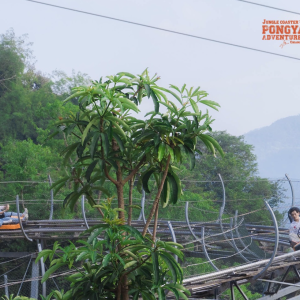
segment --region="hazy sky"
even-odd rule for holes
[[[200,86],[209,93],[208,99],[219,102],[221,106],[220,111],[212,114],[216,120],[213,125],[214,130],[226,130],[232,134],[239,135],[260,127],[266,126],[283,117],[300,114],[300,106],[299,61],[164,32],[32,3],[24,0],[0,0],[0,34],[13,27],[17,35],[28,33],[37,61],[36,68],[45,73],[50,73],[57,68],[70,74],[72,69],[86,73],[94,79],[122,71],[140,74],[147,66],[152,74],[157,73],[163,77],[159,84],[166,86],[171,83],[177,85]],[[300,15],[283,12],[245,3],[235,0],[128,0],[124,1],[118,0],[103,1],[99,0],[42,0],[45,2],[173,30],[300,58],[300,44],[288,45],[280,47],[281,41],[262,41],[262,20],[300,20]],[[259,0],[255,2],[290,10],[300,13],[300,1]],[[143,112],[151,107],[144,103]]]

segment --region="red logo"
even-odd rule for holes
[[[300,21],[298,20],[267,20],[265,19],[262,23],[262,40],[278,40],[282,41],[281,48],[288,44],[300,44]]]

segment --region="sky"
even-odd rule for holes
[[[300,114],[299,95],[300,95],[299,72],[300,61],[179,35],[74,12],[21,0],[0,0],[0,35],[12,27],[17,36],[28,33],[37,62],[35,67],[47,75],[56,69],[71,74],[73,70],[85,73],[94,79],[124,71],[139,75],[147,67],[152,75],[158,74],[162,77],[158,84],[166,87],[170,84],[199,87],[209,93],[208,99],[218,102],[221,106],[219,112],[209,110],[214,119],[213,130],[224,130],[234,135],[240,135],[271,124],[281,118]],[[40,0],[44,2],[172,30],[294,57],[300,58],[300,44],[288,44],[281,48],[281,41],[274,40],[268,41],[262,40],[262,21],[267,20],[300,20],[300,15],[289,13],[234,0],[128,0],[124,1],[118,0]],[[294,0],[285,1],[273,0],[253,1],[254,2],[300,13],[300,1]],[[152,108],[152,104],[144,102],[141,110],[143,115]],[[201,109],[206,110],[204,105]]]

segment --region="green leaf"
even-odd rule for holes
[[[168,89],[163,88],[158,86],[157,86],[154,88],[170,93],[172,95],[182,104],[182,100],[181,99],[177,94],[172,91]]]
[[[143,188],[146,193],[150,193],[150,191],[148,187],[148,182],[150,177],[154,172],[155,170],[153,169],[151,169],[145,173],[142,178],[142,182]]]
[[[151,138],[149,137],[154,137],[155,135],[155,133],[151,131],[146,131],[142,133],[138,136],[137,136],[133,142],[135,144],[136,144],[142,141],[143,140],[147,139],[147,140]]]
[[[135,294],[133,296],[133,300],[138,300],[139,296],[139,291],[135,292]]]
[[[120,118],[119,118],[112,116],[106,116],[106,119],[110,121],[113,121],[115,123],[120,123],[126,130],[130,130],[130,128],[126,122]]]
[[[135,228],[131,226],[127,225],[120,225],[119,227],[120,229],[125,231],[131,234],[137,239],[143,240],[143,237],[141,233]]]
[[[178,291],[179,296],[185,300],[189,300],[187,296],[183,293],[180,291]]]
[[[84,130],[82,134],[81,140],[82,146],[83,144],[85,139],[91,127],[99,121],[99,117],[95,117],[92,121],[91,120]]]
[[[95,132],[95,134],[93,136],[92,141],[90,145],[90,154],[92,159],[94,159],[95,151],[96,153],[97,144],[99,140],[100,134],[100,132]]]
[[[168,174],[167,175],[170,186],[170,199],[173,204],[176,204],[178,200],[178,196],[179,192],[178,193],[179,188],[177,184],[177,182],[174,177],[173,174],[168,172]]]
[[[77,192],[74,191],[70,193],[65,197],[65,198],[63,202],[63,207],[65,208],[66,207],[68,202],[72,195],[73,195]]]
[[[166,146],[164,143],[162,143],[159,145],[158,154],[158,159],[160,162],[163,158],[165,154],[165,150]]]
[[[90,178],[93,171],[98,162],[98,160],[94,160],[88,167],[86,171],[85,176],[88,182],[90,182]]]
[[[198,114],[199,114],[199,109],[196,102],[194,100],[190,99],[190,102],[195,113]]]
[[[144,85],[146,92],[148,98],[149,98],[151,93],[151,89],[149,85],[149,84],[144,83]]]
[[[104,228],[105,229],[110,227],[109,224],[98,224],[96,225],[91,227],[83,232],[83,234],[90,233],[96,229],[100,228]]]
[[[49,277],[50,275],[56,271],[56,270],[65,265],[65,263],[60,263],[58,264],[57,264],[48,269],[45,273],[41,281],[41,283],[45,282]]]
[[[158,292],[159,300],[165,300],[166,299],[164,291],[161,287],[158,287]]]
[[[81,92],[77,92],[73,94],[64,100],[63,103],[64,103],[76,97],[78,97],[82,95],[86,94],[86,91],[79,91]]]
[[[171,112],[175,113],[176,112],[172,106],[164,102],[160,101],[158,102],[168,108]]]
[[[50,139],[59,133],[61,131],[56,131],[48,136],[47,137],[45,140],[46,141]]]
[[[65,165],[67,164],[67,160],[68,161],[72,154],[78,146],[79,144],[80,146],[80,142],[76,142],[76,143],[70,145],[63,150],[62,153],[65,153],[63,163]]]
[[[179,294],[176,288],[175,288],[169,284],[165,285],[165,288],[171,290],[169,291],[173,292],[176,298],[176,300],[180,299],[179,298]]]
[[[46,250],[42,250],[41,253],[40,251],[35,261],[37,264],[39,260],[43,257],[44,261],[45,262],[50,254],[54,251],[50,249],[44,249]]]
[[[112,123],[115,127],[114,126],[113,131],[115,131],[126,140],[126,135],[122,128],[115,122],[113,121],[111,121]]]
[[[124,269],[127,269],[132,266],[138,263],[136,262],[138,261],[131,261],[127,263],[126,263],[124,267]]]
[[[188,154],[190,162],[190,169],[193,170],[195,166],[195,155],[193,151],[188,147],[185,145],[184,144],[184,148],[186,152],[186,154]]]
[[[178,249],[166,243],[164,243],[164,245],[165,249],[171,252],[176,255],[182,260],[183,260],[183,253]]]
[[[205,136],[206,139],[215,147],[222,157],[224,157],[224,153],[223,150],[217,141],[212,137],[208,135],[203,134],[203,135],[200,136],[200,138],[204,136]]]
[[[159,270],[158,253],[156,252],[152,252],[151,254],[153,270],[154,281],[154,285],[157,285],[158,283],[160,278],[159,274]]]
[[[150,93],[154,104],[156,114],[157,113],[159,112],[159,102],[157,97],[154,91],[152,89]]]
[[[132,74],[127,72],[120,72],[116,74],[119,75],[126,76],[131,78],[135,78],[137,77]]]
[[[125,148],[124,149],[124,145],[120,137],[115,133],[113,133],[113,136],[115,140],[116,140],[121,151],[122,152],[124,152]]]
[[[167,265],[167,266],[170,271],[172,275],[173,282],[176,283],[177,281],[177,273],[176,266],[177,268],[176,264],[175,266],[173,265],[177,263],[175,262],[177,261],[174,261],[170,260],[167,256],[162,253],[160,253],[160,256],[164,261]]]
[[[163,206],[164,209],[168,204],[170,197],[170,185],[168,180],[168,176],[165,180],[162,192],[161,193],[161,198]]]
[[[108,265],[112,255],[113,254],[109,253],[108,254],[104,256],[102,263],[102,266],[105,267]]]
[[[221,107],[220,106],[217,102],[209,100],[202,100],[200,101],[203,105],[204,104],[212,108],[217,111],[218,111],[217,107]]]
[[[101,138],[102,142],[102,145],[104,153],[104,157],[107,157],[109,152],[109,142],[108,137],[106,133],[100,133]]]
[[[181,93],[180,89],[176,86],[171,84],[170,83],[170,87],[176,90],[180,93]]]
[[[135,103],[134,103],[130,100],[126,98],[120,97],[115,99],[118,99],[125,107],[125,105],[129,108],[133,110],[138,113],[140,111],[136,105]]]

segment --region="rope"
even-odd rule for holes
[[[32,259],[31,257],[29,261],[29,262],[24,275],[23,279],[18,291],[17,296],[18,296],[23,284],[25,278],[30,264]]]

